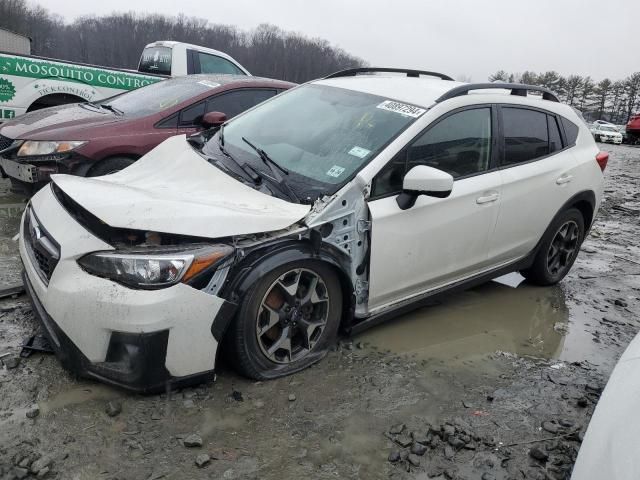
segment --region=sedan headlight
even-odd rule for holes
[[[129,287],[144,289],[155,289],[164,288],[182,282],[186,282],[205,270],[213,266],[231,254],[235,250],[229,245],[214,245],[205,247],[197,247],[191,250],[179,249],[175,247],[170,251],[166,248],[161,249],[120,252],[116,251],[100,252],[91,253],[78,260],[79,265],[86,271],[91,274],[109,279]]]
[[[27,156],[36,156],[58,154],[67,153],[78,148],[88,142],[84,141],[38,141],[26,140],[21,146],[17,154],[18,157]]]

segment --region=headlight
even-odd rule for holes
[[[22,145],[18,151],[17,156],[34,156],[67,153],[87,143],[86,141],[35,141],[27,140]]]
[[[88,273],[101,277],[107,278],[132,288],[151,289],[165,288],[180,282],[186,282],[230,255],[234,249],[227,245],[215,245],[204,247],[199,247],[189,250],[174,248],[169,252],[167,248],[152,250],[128,251],[124,253],[115,251],[105,252],[98,252],[86,255],[78,260],[79,265]]]

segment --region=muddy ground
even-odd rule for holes
[[[0,301],[0,422],[0,478],[117,479],[355,478],[522,479],[568,479],[586,425],[614,364],[640,327],[640,148],[604,146],[611,153],[604,206],[571,274],[557,287],[539,288],[523,284],[516,288],[493,282],[410,314],[341,343],[323,362],[301,373],[277,381],[253,382],[238,376],[227,366],[220,366],[216,383],[156,396],[142,397],[71,377],[51,355],[37,354],[17,360],[20,344],[37,329],[25,296]],[[4,285],[18,280],[20,266],[11,237],[15,234],[22,200],[10,194],[4,180],[0,194],[0,271]]]

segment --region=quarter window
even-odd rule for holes
[[[548,115],[547,118],[548,122],[549,140],[549,148],[550,154],[563,148],[559,129],[556,118],[554,116]]]
[[[244,75],[244,72],[231,62],[221,57],[209,54],[198,52],[198,56],[200,65],[200,73],[204,73],[235,74]]]
[[[538,111],[525,109],[513,108],[502,108],[502,112],[504,139],[504,158],[502,164],[506,166],[514,165],[532,160],[549,154],[549,139],[546,114]]]
[[[476,108],[455,113],[438,122],[427,130],[380,171],[374,180],[372,193],[374,197],[395,193],[401,190],[403,177],[408,170],[417,165],[427,165],[447,172],[455,178],[481,173],[489,169],[491,154],[491,108]]]
[[[561,116],[561,121],[564,129],[568,145],[572,145],[576,143],[577,138],[579,129],[574,123],[567,119]]]
[[[193,105],[182,110],[180,116],[180,120],[179,125],[182,127],[189,127],[198,126],[205,112],[205,102],[200,102],[200,103]]]

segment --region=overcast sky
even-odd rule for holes
[[[468,76],[474,81],[485,81],[490,73],[503,69],[511,72],[556,70],[563,74],[591,75],[596,81],[606,77],[618,80],[640,69],[640,0],[536,0],[525,2],[514,0],[210,0],[115,0],[92,2],[82,2],[75,0],[40,0],[40,4],[69,20],[88,14],[106,14],[116,11],[152,12],[173,15],[180,13],[205,18],[215,23],[232,24],[248,30],[262,23],[269,23],[314,37],[321,37],[376,66],[404,67],[440,71],[456,77]]]

